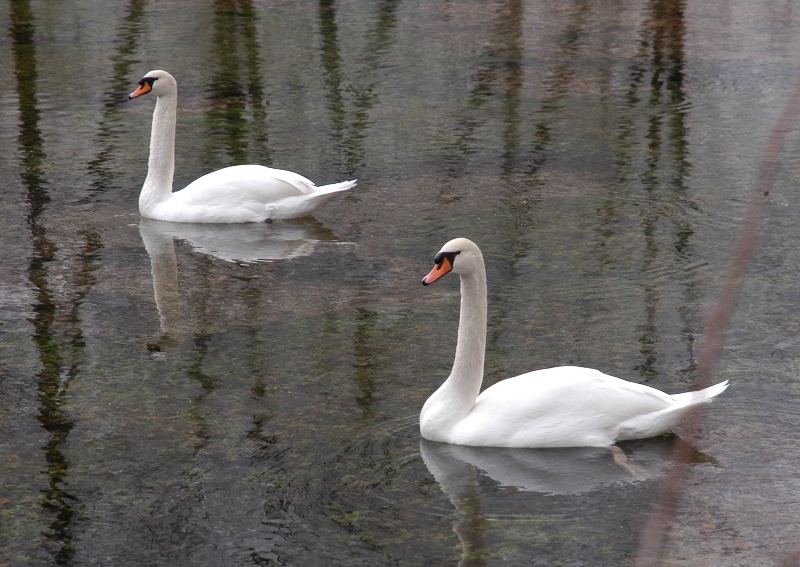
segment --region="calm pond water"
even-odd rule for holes
[[[424,289],[419,283],[442,244],[457,235],[474,239],[486,256],[490,291],[486,385],[527,370],[575,363],[676,393],[691,387],[706,310],[720,290],[766,141],[794,87],[800,68],[800,9],[786,0],[463,1],[415,0],[128,2],[14,0],[0,5],[0,241],[0,566],[348,565],[630,565],[678,436],[623,444],[635,474],[616,466],[608,450],[477,450],[420,442],[416,417],[424,401],[449,373],[455,345],[459,302],[457,277]],[[733,384],[704,414],[691,471],[667,544],[665,565],[795,565],[800,544],[799,317],[800,134],[789,134],[761,228],[758,250],[713,377]],[[245,227],[180,225],[139,219],[137,198],[146,170],[153,99],[125,100],[143,74],[159,67],[174,73],[180,87],[175,188],[217,167],[253,162],[296,171],[322,184],[358,177],[358,187],[327,202],[312,218]]]

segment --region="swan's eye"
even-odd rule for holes
[[[139,86],[144,86],[146,83],[151,89],[153,85],[153,84],[157,79],[157,77],[144,77],[138,81]]]

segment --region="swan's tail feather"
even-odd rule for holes
[[[619,427],[616,440],[638,439],[656,436],[671,430],[678,425],[685,415],[690,412],[696,407],[710,403],[715,397],[727,389],[729,382],[725,381],[702,390],[672,395],[675,402],[668,407],[662,410],[638,416],[623,422]]]
[[[726,390],[729,385],[729,381],[726,380],[717,384],[701,390],[673,395],[673,397],[681,401],[684,405],[691,406],[708,404],[717,396]]]
[[[273,220],[279,220],[302,217],[309,214],[324,202],[330,198],[337,192],[344,191],[356,185],[356,180],[352,180],[335,184],[328,185],[316,188],[312,193],[300,195],[293,195],[271,203],[265,207],[265,212],[266,218]]]
[[[355,186],[357,182],[357,179],[348,181],[332,184],[319,187],[315,189],[314,193],[318,195],[323,194],[327,194],[347,190]]]

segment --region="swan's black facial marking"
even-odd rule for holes
[[[440,266],[446,257],[452,267],[454,265],[455,257],[461,253],[459,250],[455,252],[440,252],[434,257],[434,261],[437,266]]]
[[[159,78],[157,77],[144,77],[138,81],[139,86],[143,86],[146,84],[148,85],[150,89],[152,89],[154,82]]]

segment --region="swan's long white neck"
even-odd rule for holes
[[[139,199],[139,206],[141,215],[148,217],[153,208],[171,196],[174,170],[175,136],[177,107],[177,91],[158,97],[153,116],[151,135],[148,171]]]
[[[444,385],[452,381],[457,383],[457,387],[470,399],[469,406],[465,413],[472,409],[475,399],[479,393],[483,378],[486,336],[487,314],[487,295],[485,270],[482,268],[470,274],[461,276],[461,303],[458,336],[454,365],[449,378]]]
[[[428,400],[424,406],[420,416],[420,424],[423,437],[433,440],[440,440],[436,432],[443,432],[464,418],[473,408],[483,380],[486,336],[487,312],[487,293],[485,269],[482,260],[479,266],[469,273],[461,275],[461,303],[457,345],[454,364],[450,376]]]

